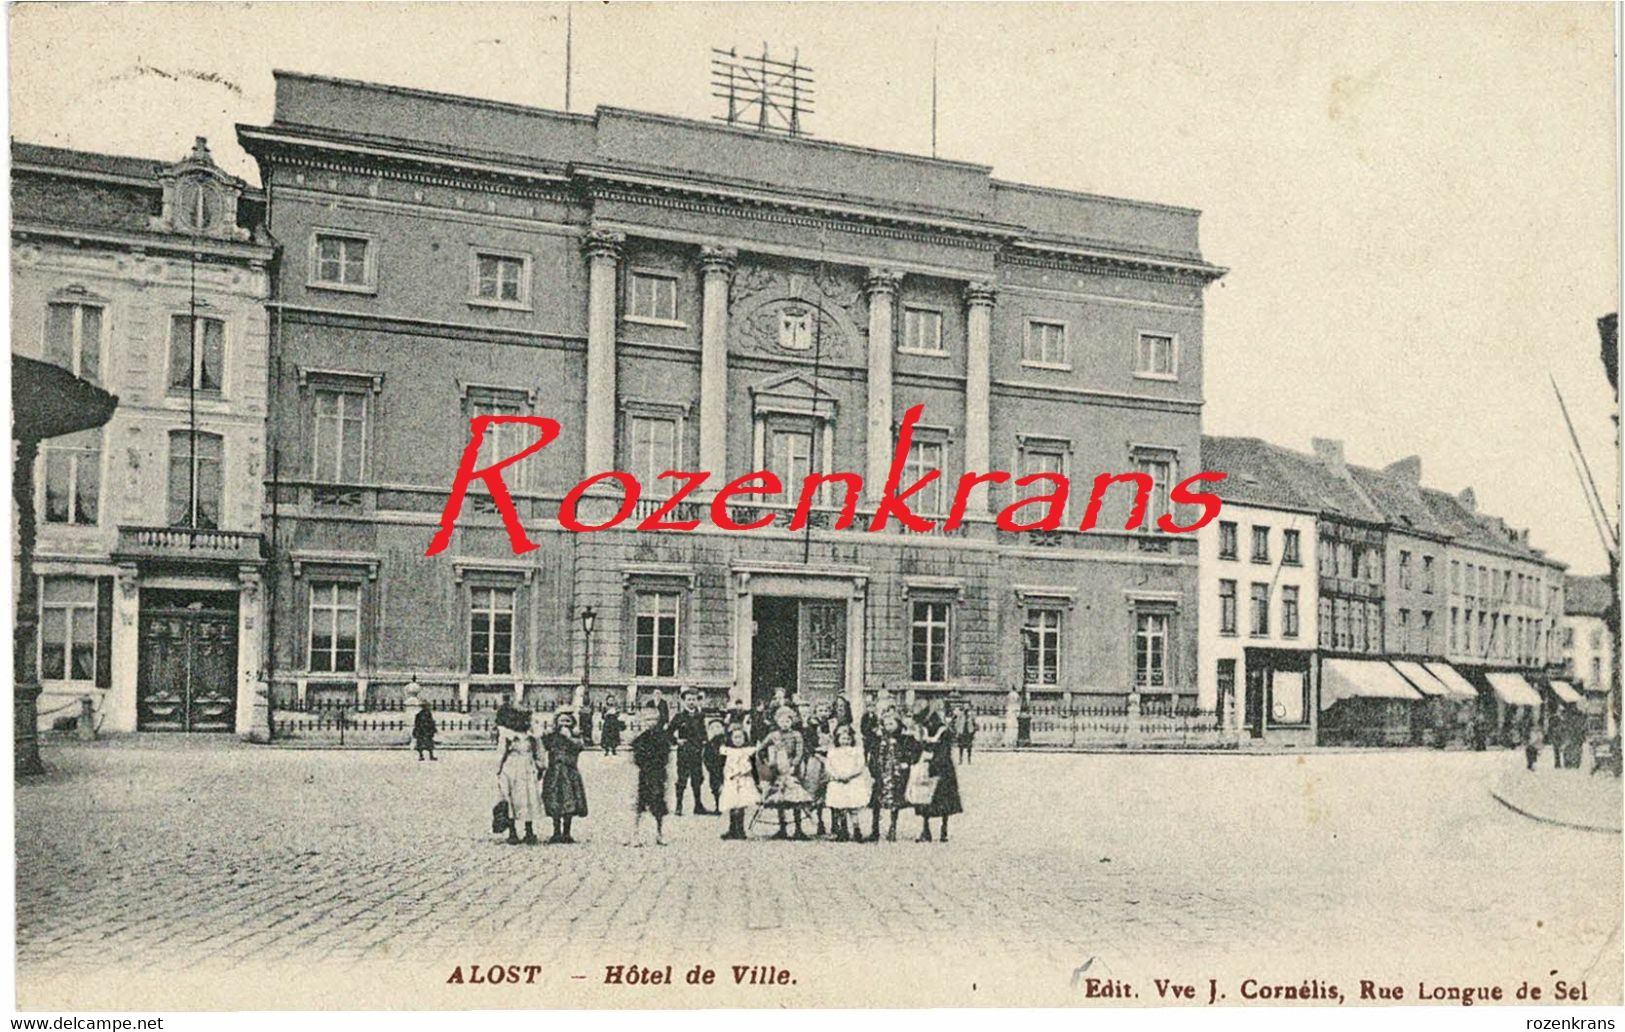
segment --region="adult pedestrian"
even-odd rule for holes
[[[423,761],[427,753],[428,760],[433,761],[438,760],[434,753],[437,728],[429,700],[422,700],[418,711],[414,718],[413,739],[418,761]]]
[[[927,774],[935,780],[935,788],[928,803],[916,806],[916,812],[922,817],[922,829],[917,841],[932,842],[931,819],[935,817],[939,819],[938,841],[948,842],[949,817],[963,812],[953,757],[955,737],[952,730],[936,711],[927,704],[917,713],[917,722],[920,728],[920,743],[926,759]]]
[[[600,721],[600,741],[603,754],[607,756],[617,755],[622,735],[623,723],[614,700],[606,700]]]

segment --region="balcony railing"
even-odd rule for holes
[[[173,559],[231,562],[259,562],[262,558],[262,537],[257,533],[186,527],[127,527],[119,527],[118,554],[132,558]]]

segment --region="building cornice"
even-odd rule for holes
[[[1000,254],[1000,261],[1004,263],[1065,271],[1105,272],[1118,277],[1150,280],[1158,282],[1211,283],[1225,275],[1229,270],[1203,261],[1077,245],[1020,240],[1008,244]]]
[[[270,245],[173,234],[131,232],[95,227],[67,225],[25,221],[15,221],[12,226],[13,241],[48,239],[80,246],[91,244],[128,252],[180,256],[200,255],[261,268],[272,259],[276,250]]]

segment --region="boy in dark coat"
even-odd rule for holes
[[[663,819],[667,812],[666,797],[666,785],[672,745],[672,740],[666,725],[659,718],[657,709],[651,704],[648,708],[651,725],[631,741],[632,757],[638,771],[636,805],[632,844],[640,846],[639,833],[643,813],[649,813],[655,819],[656,845],[665,845],[663,837]]]

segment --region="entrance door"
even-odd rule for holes
[[[144,591],[140,625],[140,665],[138,687],[138,726],[141,730],[226,731],[234,730],[237,668],[237,599],[234,593],[148,590]]]
[[[751,661],[752,705],[757,706],[770,699],[775,690],[782,689],[788,694],[794,694],[799,686],[799,600],[785,597],[757,596],[753,600],[753,616],[754,630]]]
[[[831,703],[844,684],[846,622],[846,603],[838,601],[806,599],[800,602],[799,638],[800,669],[799,674],[800,696],[810,704]]]
[[[1264,719],[1268,687],[1269,670],[1262,663],[1249,659],[1246,672],[1245,715],[1246,726],[1253,738],[1262,737],[1264,732]]]

